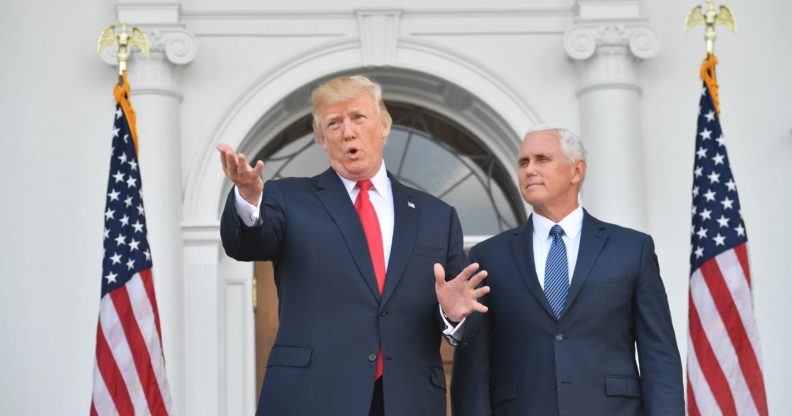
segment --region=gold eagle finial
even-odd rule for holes
[[[712,54],[714,42],[716,38],[715,25],[719,24],[724,25],[731,30],[732,34],[736,32],[736,21],[733,14],[728,7],[721,5],[716,9],[712,0],[707,0],[707,11],[704,13],[701,5],[695,6],[688,14],[685,20],[684,28],[686,33],[695,26],[700,25],[705,25],[705,38],[707,55]]]
[[[147,58],[149,52],[147,39],[143,31],[136,27],[133,27],[131,33],[127,32],[126,24],[121,21],[119,33],[116,33],[114,24],[109,26],[99,35],[97,51],[100,55],[107,46],[116,45],[118,46],[117,58],[119,66],[119,76],[122,76],[126,69],[126,63],[129,58],[132,48],[137,47]]]

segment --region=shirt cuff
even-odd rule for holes
[[[455,325],[450,322],[443,311],[441,306],[439,306],[439,311],[445,325],[445,329],[443,330],[443,334],[449,344],[455,347],[459,345],[464,335],[464,324],[467,318],[463,318],[463,320]]]
[[[235,204],[238,215],[244,224],[249,227],[250,227],[260,224],[260,206],[263,196],[259,198],[259,203],[255,206],[247,202],[241,195],[237,187],[234,187],[235,199]]]

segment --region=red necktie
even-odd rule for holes
[[[383,247],[381,231],[377,215],[369,198],[368,190],[373,186],[370,180],[356,182],[360,191],[355,202],[355,208],[360,219],[366,238],[378,286],[381,296],[383,291],[386,273]],[[383,368],[383,362],[381,348],[380,346],[377,357],[376,376],[377,380],[381,377]]]

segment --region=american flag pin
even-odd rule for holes
[[[415,204],[413,202],[409,202],[409,200],[407,203],[408,207],[415,209],[413,208],[415,208]]]

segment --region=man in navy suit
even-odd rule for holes
[[[500,234],[477,245],[470,251],[470,258],[489,273],[487,281],[491,291],[484,302],[490,309],[487,314],[475,314],[467,319],[464,336],[455,353],[452,387],[452,404],[455,416],[518,415],[564,416],[591,415],[615,416],[624,415],[684,415],[682,370],[667,300],[651,236],[597,220],[579,205],[578,196],[586,171],[585,151],[579,138],[568,130],[544,128],[531,131],[524,138],[518,157],[518,174],[521,193],[534,211],[526,224]]]
[[[330,168],[316,177],[261,181],[262,161],[251,167],[243,156],[224,144],[218,146],[225,175],[236,185],[229,194],[221,221],[221,236],[227,255],[242,261],[273,260],[279,302],[280,325],[268,362],[257,415],[390,415],[443,415],[445,411],[445,379],[439,349],[442,334],[453,335],[455,328],[449,321],[458,322],[474,311],[487,311],[476,299],[489,289],[477,287],[487,273],[475,273],[478,265],[469,265],[464,254],[461,227],[455,210],[435,197],[402,185],[386,172],[382,157],[383,146],[392,126],[379,85],[362,76],[340,77],[319,86],[312,94],[315,137],[327,153]],[[446,281],[445,269],[456,278]]]

